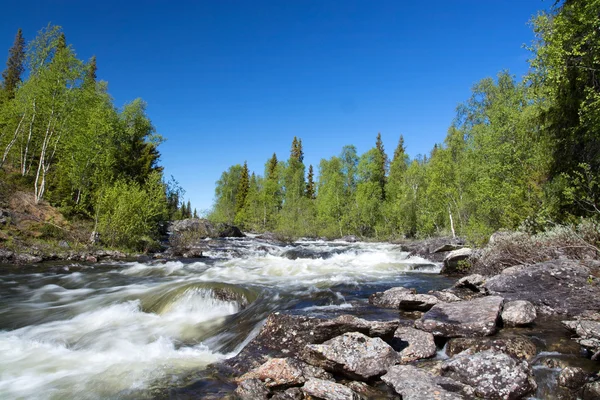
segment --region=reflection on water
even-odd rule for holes
[[[349,311],[375,291],[401,285],[424,291],[448,286],[450,281],[437,275],[440,267],[418,258],[410,258],[392,244],[301,242],[293,246],[277,246],[248,239],[218,241],[218,249],[207,252],[208,257],[192,262],[117,263],[89,265],[69,264],[0,269],[0,398],[47,398],[58,399],[135,398],[152,397],[152,389],[179,385],[189,371],[199,371],[211,363],[234,355],[257,333],[264,318],[275,309],[317,314],[334,309]]]

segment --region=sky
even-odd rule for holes
[[[166,177],[173,176],[186,191],[185,196],[200,213],[212,207],[215,183],[229,166],[247,161],[250,170],[262,175],[266,161],[275,152],[280,160],[288,158],[293,137],[302,138],[306,165],[318,166],[320,159],[338,155],[344,145],[355,144],[360,155],[374,146],[377,133],[381,133],[386,151],[391,156],[402,133],[410,157],[429,153],[435,143],[442,143],[458,104],[467,100],[475,82],[507,69],[519,78],[527,72],[529,52],[522,47],[534,38],[528,20],[539,11],[553,5],[550,0],[432,0],[426,1],[372,0],[297,0],[99,1],[33,0],[26,3],[6,2],[0,17],[0,62],[4,62],[19,27],[28,41],[49,23],[62,26],[68,40],[81,60],[97,57],[99,79],[109,82],[109,91],[119,107],[141,96],[148,104],[147,112],[157,131],[167,139],[159,148]]]

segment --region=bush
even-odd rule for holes
[[[582,219],[578,225],[557,225],[543,232],[532,235],[524,232],[505,232],[494,235],[489,244],[481,251],[474,264],[473,273],[478,273],[486,275],[494,275],[499,273],[507,267],[518,265],[529,265],[562,257],[574,260],[594,259],[600,255],[600,224],[596,221],[588,219]]]
[[[103,189],[96,208],[98,217],[98,229],[102,241],[112,247],[122,247],[134,250],[147,250],[155,246],[160,234],[160,230],[168,216],[167,204],[164,185],[158,173],[153,173],[144,185],[121,180],[110,186]]]

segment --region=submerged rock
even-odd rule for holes
[[[268,388],[280,386],[295,386],[300,385],[307,381],[309,378],[332,379],[331,375],[322,369],[305,363],[299,360],[291,358],[274,358],[240,377],[239,381],[250,379],[260,379]]]
[[[352,379],[364,380],[379,376],[386,372],[389,367],[398,362],[398,356],[395,350],[380,338],[371,338],[357,332],[350,332],[342,335],[320,344],[306,346],[303,355],[303,359],[313,365],[321,367],[328,371],[344,374]]]
[[[426,294],[416,294],[415,290],[402,287],[390,288],[384,292],[379,292],[372,294],[369,298],[369,303],[380,307],[397,309],[407,311],[427,311],[440,302],[438,298],[432,295]]]
[[[505,325],[512,326],[520,326],[530,324],[536,319],[537,315],[534,305],[528,301],[522,300],[517,300],[505,303],[501,316]]]
[[[530,366],[526,361],[518,362],[506,354],[493,350],[489,350],[477,353],[467,350],[450,359],[443,362],[441,369],[442,375],[473,387],[477,396],[487,399],[518,399],[528,394],[537,388]]]
[[[588,373],[581,368],[569,366],[561,370],[558,379],[558,384],[563,387],[571,389],[578,389],[583,387],[587,381],[588,377]]]
[[[468,349],[472,350],[474,353],[489,350],[493,350],[500,351],[522,360],[531,360],[537,355],[537,349],[535,343],[526,337],[521,335],[509,335],[511,336],[497,337],[473,338],[453,338],[448,341],[446,348],[446,354],[451,357]]]
[[[527,300],[536,306],[538,313],[579,315],[586,310],[600,310],[600,287],[588,284],[588,279],[591,270],[579,263],[567,260],[555,260],[528,266],[522,266],[506,270],[502,274],[489,278],[484,285],[491,291],[503,297],[508,301],[519,300]]]
[[[430,310],[422,316],[420,320],[415,321],[415,327],[422,330],[433,333],[434,336],[451,337],[463,337],[486,336],[490,335],[496,332],[497,328],[497,323],[503,303],[503,298],[496,296],[489,296],[467,301],[463,301],[451,303],[441,303],[436,305]]]
[[[346,386],[336,383],[318,379],[309,379],[301,389],[307,394],[320,399],[329,400],[360,400],[360,397],[356,393]]]
[[[433,375],[423,370],[411,365],[400,365],[391,367],[386,374],[381,377],[382,381],[393,388],[401,396],[403,400],[422,400],[426,399],[453,400],[458,400],[464,398],[458,394],[446,390],[439,385],[435,383]]]
[[[408,346],[399,352],[401,362],[409,362],[432,357],[436,355],[437,349],[432,333],[422,331],[411,327],[399,327],[394,334],[394,338],[403,342],[408,342]]]

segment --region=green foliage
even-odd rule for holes
[[[100,192],[97,209],[98,230],[104,243],[112,247],[118,246],[134,250],[146,250],[154,246],[159,237],[161,224],[165,222],[168,216],[168,212],[164,185],[158,172],[154,172],[149,176],[147,181],[143,184],[133,181],[119,180],[109,186],[104,187]]]

